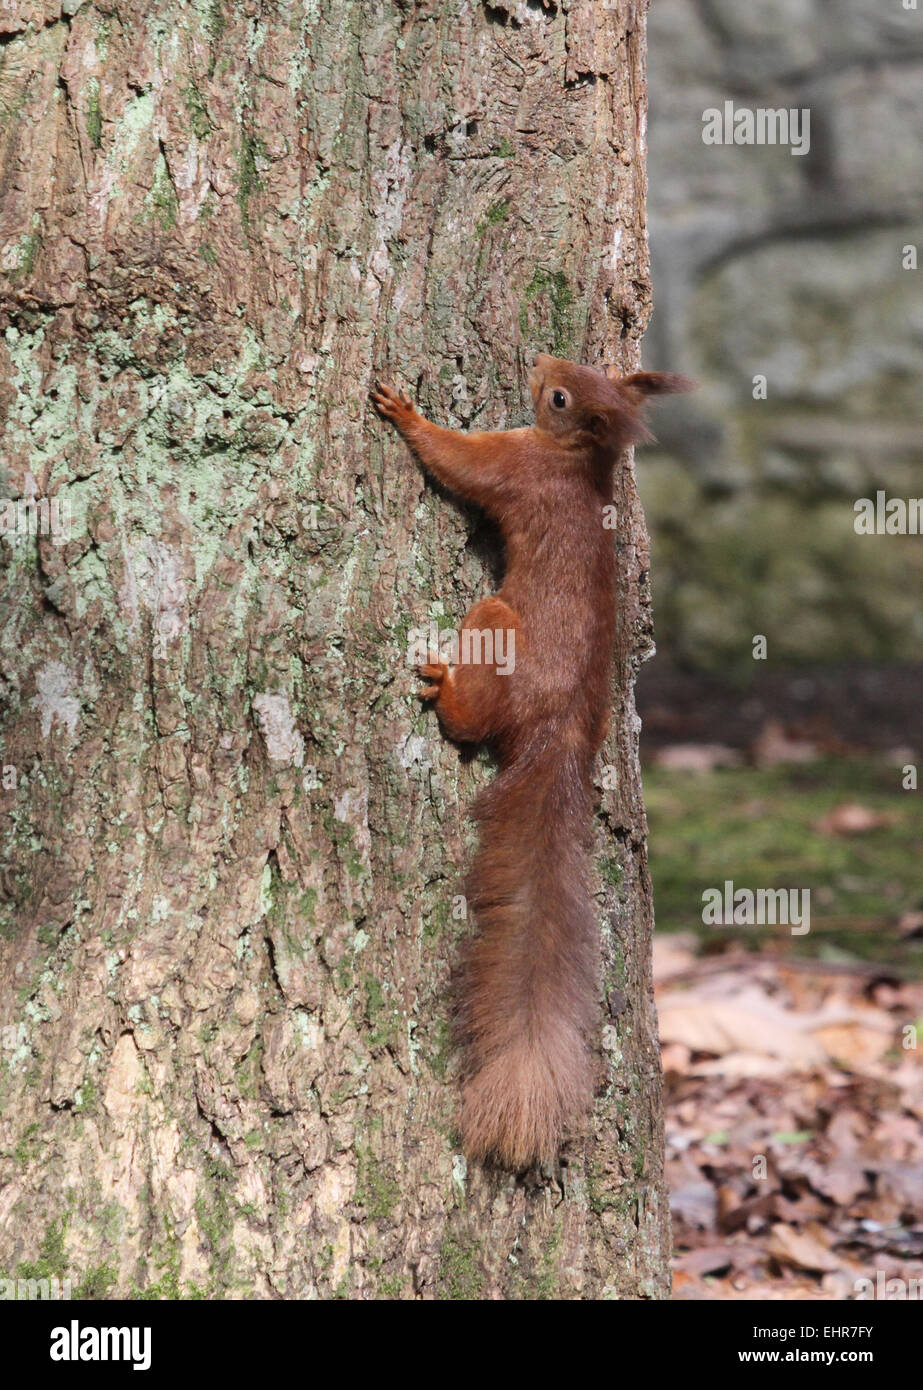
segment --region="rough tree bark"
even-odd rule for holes
[[[650,980],[651,909],[632,684],[650,641],[646,540],[629,462],[617,482],[621,617],[612,733],[600,779],[598,911],[605,944],[596,1110],[561,1168],[524,1179],[467,1168],[453,1141],[454,1086],[445,984],[467,923],[453,910],[470,831],[463,813],[490,769],[443,743],[406,660],[412,627],[455,622],[496,577],[496,538],[432,487],[366,401],[375,374],[414,390],[425,413],[454,426],[507,427],[529,419],[523,364],[532,350],[636,366],[650,299],[644,220],[644,6],[621,0],[376,3],[372,0],[62,0],[21,0],[2,9],[2,406],[3,410],[2,839],[4,911],[0,952],[0,1276],[59,1273],[83,1294],[254,1297],[657,1297],[666,1294],[669,1229],[661,1166],[660,1078]]]

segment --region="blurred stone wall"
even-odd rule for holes
[[[655,423],[660,445],[642,454],[638,474],[654,538],[654,588],[659,649],[698,666],[750,665],[753,634],[767,635],[770,659],[789,663],[918,660],[923,649],[923,536],[856,535],[854,502],[883,488],[889,497],[923,497],[923,269],[903,269],[904,247],[914,246],[923,258],[923,9],[905,10],[901,0],[652,0],[649,36],[649,211],[656,309],[646,342],[646,365],[688,372],[701,382],[698,394],[663,407]],[[729,100],[737,107],[810,108],[810,150],[795,156],[787,146],[705,145],[702,113]],[[767,399],[752,398],[756,374],[767,377]]]

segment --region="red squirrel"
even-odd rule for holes
[[[615,631],[615,558],[612,530],[605,525],[617,458],[627,445],[650,438],[642,416],[647,397],[692,388],[687,378],[662,373],[603,371],[538,354],[530,379],[536,424],[530,428],[465,434],[438,427],[421,416],[408,397],[378,384],[371,397],[381,415],[393,422],[424,468],[454,493],[482,507],[500,525],[506,548],[506,574],[499,594],[476,602],[464,620],[461,634],[504,631],[516,659],[503,671],[496,662],[471,660],[452,667],[434,657],[418,668],[446,736],[462,744],[489,743],[499,760],[499,773],[474,804],[480,844],[465,886],[477,927],[460,967],[456,1023],[464,1057],[460,1130],[467,1156],[518,1171],[556,1157],[567,1125],[588,1108],[592,1095],[591,1034],[597,999],[598,933],[588,882],[594,758],[607,732],[611,662]]]

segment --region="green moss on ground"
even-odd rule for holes
[[[843,950],[857,957],[923,970],[923,941],[900,938],[895,927],[902,913],[923,907],[919,868],[923,847],[923,792],[901,790],[899,768],[874,758],[843,758],[770,768],[719,769],[699,775],[647,767],[643,778],[650,831],[649,855],[658,930],[694,930],[709,940],[730,938],[762,948],[770,938],[791,951],[815,955]],[[706,927],[701,920],[703,891],[722,886],[729,878],[737,888],[811,889],[811,928],[808,936],[792,936],[787,926]],[[861,835],[834,835],[817,827],[822,816],[849,801],[891,818],[888,823]]]

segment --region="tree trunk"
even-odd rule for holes
[[[650,978],[651,910],[632,685],[650,642],[647,541],[629,462],[617,480],[620,623],[612,731],[600,777],[598,913],[605,941],[596,1108],[558,1168],[523,1179],[466,1165],[454,1142],[455,1062],[448,1044],[448,975],[465,932],[459,881],[472,836],[464,812],[491,770],[443,741],[407,660],[412,628],[455,623],[496,581],[496,537],[432,486],[366,400],[376,376],[412,389],[426,415],[457,427],[509,427],[529,419],[523,364],[534,350],[634,367],[650,301],[644,222],[644,7],[621,0],[410,3],[110,0],[25,0],[3,11],[1,253],[7,274],[2,335],[5,593],[0,658],[4,911],[0,952],[0,1277],[66,1275],[78,1294],[178,1297],[661,1297],[667,1294],[669,1225],[663,1185],[659,1062]]]

